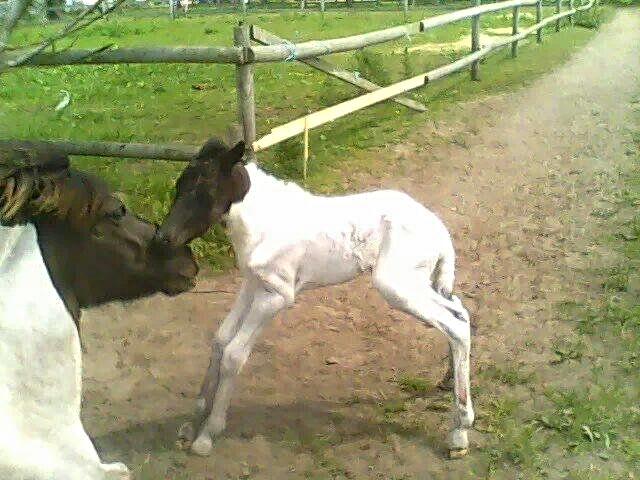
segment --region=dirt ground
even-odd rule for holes
[[[232,293],[186,294],[174,299],[156,297],[129,305],[111,305],[88,312],[82,326],[86,346],[84,420],[104,458],[126,461],[138,478],[253,479],[351,478],[356,479],[441,479],[480,478],[475,451],[487,442],[487,433],[473,432],[471,454],[464,460],[447,461],[445,438],[450,425],[449,394],[433,388],[420,399],[409,398],[396,383],[401,376],[420,377],[435,385],[445,372],[445,338],[387,307],[366,278],[344,285],[302,294],[296,307],[280,315],[260,341],[244,370],[233,400],[226,435],[217,441],[211,458],[199,458],[176,450],[176,428],[191,413],[208,360],[209,344],[239,285],[237,271],[221,276],[200,279],[198,290],[223,289]],[[476,373],[492,365],[537,372],[537,384],[522,392],[523,402],[534,401],[533,394],[551,383],[576,381],[548,369],[552,341],[559,335],[572,333],[555,315],[554,304],[564,299],[582,297],[596,287],[581,273],[598,252],[599,263],[608,256],[591,243],[590,214],[601,200],[595,192],[599,174],[623,154],[628,137],[624,121],[640,91],[640,11],[620,11],[585,48],[559,69],[517,92],[451,107],[444,121],[430,122],[404,144],[371,153],[373,159],[389,165],[385,176],[356,175],[348,180],[351,191],[381,187],[403,189],[441,215],[452,232],[458,254],[457,287],[476,325],[473,349],[473,383],[480,426],[485,403],[505,386],[478,383]],[[403,410],[392,406],[405,401]]]

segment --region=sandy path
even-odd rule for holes
[[[428,408],[449,398],[435,391],[423,401],[407,402],[407,410],[392,418],[381,413],[383,405],[405,398],[394,381],[400,375],[414,375],[437,381],[444,370],[445,342],[438,334],[388,309],[365,278],[348,285],[303,294],[298,306],[280,316],[257,347],[243,373],[233,404],[227,435],[219,441],[211,459],[196,458],[174,450],[175,428],[190,410],[208,360],[208,345],[233,295],[184,295],[174,300],[154,298],[125,307],[113,305],[92,311],[83,319],[83,333],[88,351],[85,362],[85,422],[105,456],[126,460],[143,478],[253,478],[257,479],[348,478],[465,479],[477,461],[473,457],[454,463],[443,460],[444,440],[449,423],[448,414]],[[556,381],[546,367],[553,337],[569,330],[554,317],[553,304],[558,300],[586,294],[592,287],[579,271],[589,260],[589,214],[599,201],[594,189],[598,174],[624,153],[629,137],[624,120],[640,97],[640,12],[622,11],[588,45],[561,68],[517,92],[451,108],[447,120],[429,124],[405,144],[374,153],[390,165],[389,176],[376,179],[364,175],[351,179],[355,188],[384,186],[404,189],[439,213],[453,232],[459,257],[458,286],[477,326],[473,360],[475,372],[495,363],[539,371],[541,383]],[[238,277],[234,273],[201,282],[199,288],[237,289]],[[500,391],[491,385],[478,385],[480,423],[484,401]],[[476,448],[487,440],[476,433]],[[330,356],[339,362],[334,366],[325,363]]]

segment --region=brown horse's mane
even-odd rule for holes
[[[46,217],[68,222],[73,227],[79,229],[89,228],[94,222],[102,204],[112,193],[102,180],[87,174],[71,169],[67,166],[25,165],[14,167],[3,165],[0,157],[0,224],[10,226],[28,223],[40,218]]]

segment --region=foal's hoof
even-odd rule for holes
[[[213,446],[212,440],[208,434],[203,434],[196,439],[191,446],[191,451],[196,454],[200,456],[210,456]]]
[[[468,449],[466,448],[462,448],[464,449],[450,449],[449,452],[449,458],[452,459],[457,459],[462,458],[468,454]]]
[[[131,476],[129,471],[127,467],[123,463],[117,462],[118,463],[101,464],[102,469],[105,473],[105,479],[110,480],[130,480]]]
[[[467,429],[457,428],[452,431],[450,435],[449,448],[449,458],[456,459],[464,457],[468,452],[469,441],[468,440],[468,434]]]

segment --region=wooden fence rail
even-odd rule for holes
[[[511,45],[512,56],[516,57],[518,41],[535,33],[539,42],[542,42],[542,29],[553,22],[559,28],[561,18],[568,17],[572,20],[576,13],[592,8],[597,0],[575,7],[572,0],[568,0],[569,10],[561,11],[561,0],[555,0],[556,14],[542,19],[542,0],[508,0],[495,3],[471,7],[417,22],[354,36],[293,44],[255,26],[250,27],[242,25],[234,30],[234,47],[174,47],[110,49],[106,47],[96,50],[72,50],[56,53],[40,53],[29,60],[23,66],[45,66],[77,64],[124,63],[229,63],[237,65],[237,81],[239,116],[243,126],[245,142],[251,147],[249,153],[253,154],[299,134],[305,134],[305,173],[308,154],[308,131],[371,105],[391,99],[415,110],[424,111],[425,106],[399,95],[471,66],[473,78],[477,78],[479,61],[500,48]],[[440,26],[467,19],[473,19],[472,53],[449,64],[383,88],[316,57],[330,54],[354,50],[410,36]],[[307,115],[272,129],[270,133],[256,140],[255,115],[255,103],[253,95],[253,63],[287,61],[296,60],[368,91],[360,96]],[[24,141],[25,145],[53,145],[73,155],[86,155],[108,157],[162,159],[173,161],[188,161],[198,150],[199,146],[106,142],[44,141]],[[513,10],[512,35],[482,47],[479,42],[480,15],[508,9]],[[520,8],[525,6],[536,7],[536,24],[525,29],[519,29]],[[11,59],[7,53],[0,53],[0,72],[11,67]],[[0,145],[16,144],[16,140],[0,141]],[[251,46],[250,39],[263,44],[259,46]]]

